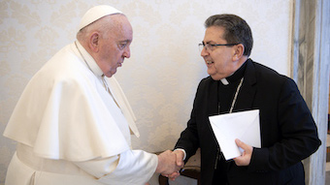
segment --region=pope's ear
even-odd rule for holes
[[[94,52],[98,52],[99,50],[99,44],[100,34],[98,32],[94,32],[90,35],[89,40],[89,45],[90,49]]]
[[[243,44],[237,44],[239,45],[235,45],[234,47],[235,51],[234,49],[234,54],[233,58],[234,56],[234,61],[237,61],[238,60],[243,56],[244,50],[245,49]]]

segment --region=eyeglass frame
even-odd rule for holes
[[[203,42],[198,44],[198,45],[200,49],[200,51],[202,51],[204,47],[206,50],[207,51],[213,51],[213,49],[208,50],[209,47],[207,46],[211,46],[212,48],[218,46],[234,46],[242,43],[234,43],[220,44],[206,44],[202,41]],[[200,47],[203,46],[202,48]]]

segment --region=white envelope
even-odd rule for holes
[[[252,110],[248,111],[245,111],[227,114],[218,115],[214,116],[210,116],[209,118],[212,128],[217,140],[226,160],[229,160],[239,156],[242,154],[243,150],[236,145],[235,140],[236,138],[249,145],[260,148],[261,144],[260,137],[259,110]]]

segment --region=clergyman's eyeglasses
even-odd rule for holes
[[[200,52],[204,49],[203,48],[207,49],[205,50],[209,52],[214,50],[216,48],[214,47],[221,46],[232,46],[240,44],[241,43],[237,43],[221,44],[206,44],[203,42],[198,44]]]

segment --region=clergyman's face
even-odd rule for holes
[[[225,78],[229,76],[235,71],[233,68],[233,56],[235,53],[235,51],[233,46],[216,46],[205,49],[208,47],[204,47],[201,52],[201,56],[205,59],[204,60],[207,66],[207,73],[215,80],[219,80]],[[224,29],[223,27],[215,26],[211,26],[206,29],[204,39],[203,41],[206,46],[209,44],[228,44],[226,40],[224,39],[223,38]]]
[[[123,15],[115,15],[111,18],[115,19],[114,28],[108,32],[105,38],[101,39],[100,46],[100,50],[98,59],[98,63],[105,76],[110,77],[117,72],[117,68],[122,66],[124,59],[130,57],[130,45],[132,41],[133,37],[133,33],[132,28],[127,18]]]

